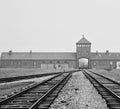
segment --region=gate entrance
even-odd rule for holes
[[[117,61],[116,64],[116,69],[120,69],[120,61]]]
[[[85,69],[89,67],[88,60],[87,58],[80,58],[79,61],[79,68],[83,68],[81,69],[85,68]]]

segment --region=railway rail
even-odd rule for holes
[[[37,74],[32,75],[22,76],[10,77],[4,78],[0,78],[0,83],[4,83],[9,82],[17,81],[25,79],[28,79],[41,77],[48,76],[55,75],[59,73],[65,73],[79,71],[77,70],[70,70],[72,71],[59,72],[53,72],[55,73],[51,72],[51,73]]]
[[[58,94],[63,87],[69,79],[71,76],[73,72],[69,72],[71,73],[64,73],[58,74],[55,76],[49,79],[42,82],[43,83],[38,83],[28,87],[28,88],[23,90],[23,91],[17,93],[10,97],[8,97],[8,98],[1,101],[0,102],[0,109],[48,109],[49,107],[57,96],[58,96]]]
[[[97,90],[100,95],[104,98],[106,102],[108,107],[111,109],[120,109],[120,83],[116,82],[118,81],[113,80],[110,78],[100,74],[97,74],[97,73],[84,70],[83,71],[84,75],[86,76]]]

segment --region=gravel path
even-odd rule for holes
[[[74,73],[72,77],[62,90],[60,93],[58,97],[51,106],[50,109],[108,109],[106,104],[104,100],[98,93],[91,83],[89,82],[81,72],[76,72],[78,73]]]

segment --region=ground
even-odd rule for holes
[[[37,84],[35,83],[41,82],[46,79],[50,78],[53,76],[48,76],[46,77],[36,78],[24,80],[17,81],[5,83],[1,83],[0,86],[0,100],[1,100],[13,95],[14,94],[25,89],[26,88],[27,88],[33,84]]]
[[[94,72],[99,73],[110,77],[111,78],[120,82],[120,69],[114,69],[110,71],[108,71],[100,69],[93,69],[90,71],[96,71]]]
[[[53,70],[55,69],[49,70],[42,70],[38,68],[31,68],[27,69],[21,68],[0,68],[0,78],[14,77],[19,76],[24,76],[38,74],[50,73],[54,72],[52,73],[57,72],[64,71],[62,70]]]

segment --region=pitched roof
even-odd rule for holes
[[[83,38],[78,41],[77,44],[91,44],[91,42],[89,42],[83,35]]]
[[[94,60],[120,60],[120,53],[107,53],[103,52],[105,53],[99,52],[101,53],[97,53],[93,52],[95,53],[91,53],[91,59]]]
[[[3,60],[7,59],[8,60],[15,60],[13,59],[20,60],[26,60],[24,59],[31,60],[76,60],[76,53],[68,52],[31,52],[33,53],[27,52],[12,52],[12,54],[9,54],[9,52],[3,52],[1,56],[2,61]]]

